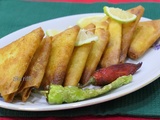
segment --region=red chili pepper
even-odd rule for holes
[[[118,78],[119,77],[132,74],[132,75],[141,67],[142,63],[142,62],[137,64],[129,63],[125,63],[113,65],[110,66],[105,68],[102,68],[94,72],[92,76],[89,80],[84,86],[85,86],[89,84],[95,84],[93,85],[103,86],[112,82]]]

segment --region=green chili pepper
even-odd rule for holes
[[[77,86],[68,86],[64,87],[60,85],[56,85],[52,84],[50,86],[49,91],[47,95],[47,100],[49,104],[56,104],[69,103],[83,100],[99,96],[100,95],[104,94],[111,90],[119,87],[123,85],[127,84],[132,81],[132,75],[127,75],[129,76],[123,76],[116,79],[116,80],[109,84],[102,87],[103,88],[94,89],[84,88],[84,89],[76,87]]]

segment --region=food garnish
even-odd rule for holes
[[[51,84],[49,88],[49,90],[46,95],[47,97],[47,102],[50,104],[57,104],[68,103],[84,100],[96,97],[104,94],[112,90],[122,86],[123,85],[130,83],[132,80],[132,75],[127,75],[129,76],[125,76],[117,78],[116,80],[109,84],[102,87],[103,88],[93,89],[85,88],[83,89],[79,88],[76,86],[68,86],[64,87],[61,85],[57,85]]]
[[[104,13],[105,13],[110,17],[113,19],[122,23],[126,23],[131,22],[135,20],[136,20],[137,16],[136,15],[126,11],[119,8],[110,7],[106,6],[104,6],[103,11],[104,9]]]
[[[101,68],[94,72],[92,76],[91,75],[90,79],[83,85],[86,86],[90,84],[96,85],[99,86],[103,86],[112,82],[118,78],[118,77],[130,75],[131,73],[131,75],[135,74],[137,70],[141,67],[142,63],[135,64],[131,63],[121,63],[119,64],[112,65],[110,66],[105,68]]]

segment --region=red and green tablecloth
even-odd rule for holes
[[[123,9],[128,9],[136,6],[141,5],[145,8],[145,12],[144,17],[152,19],[160,19],[160,0],[151,1],[125,0],[94,0],[64,0],[60,1],[56,0],[49,0],[45,1],[39,0],[0,0],[0,38],[12,32],[22,28],[39,22],[64,16],[72,15],[77,14],[88,13],[103,12],[102,8],[106,5],[109,6],[119,7]],[[26,120],[30,118],[37,120],[48,120],[52,118],[54,120],[65,120],[67,116],[67,118],[71,120],[75,120],[79,119],[84,120],[90,120],[94,119],[99,120],[110,120],[108,119],[115,120],[146,120],[150,119],[157,118],[156,120],[160,119],[160,79],[157,80],[145,87],[137,91],[130,94],[114,100],[86,107],[73,109],[56,111],[38,112],[29,112],[9,110],[9,109],[0,108],[0,120],[10,120],[14,118],[17,120],[22,119]]]

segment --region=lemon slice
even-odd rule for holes
[[[60,31],[52,29],[50,29],[46,31],[46,35],[49,36],[53,36],[59,33],[60,33]]]
[[[102,14],[100,15],[89,16],[81,18],[77,21],[77,25],[81,28],[83,28],[89,24],[91,23],[95,23],[100,20],[104,18],[103,17],[107,16],[104,14]]]
[[[79,34],[78,32],[77,39],[75,45],[75,46],[79,46],[90,43],[93,41],[97,41],[98,40],[98,36],[97,36],[93,33],[84,29],[80,29]]]
[[[103,12],[107,14],[105,15],[107,15],[113,19],[118,21],[122,23],[126,23],[131,22],[135,20],[136,20],[137,15],[136,17],[136,15],[123,10],[119,8],[110,7],[104,6],[103,10],[105,11]]]

